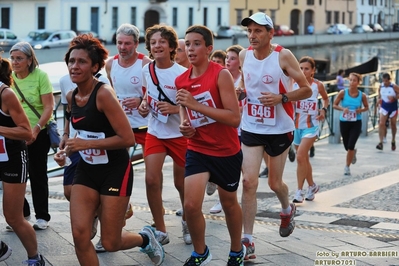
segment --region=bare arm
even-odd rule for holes
[[[10,127],[0,126],[0,135],[10,139],[19,140],[32,140],[32,133],[29,121],[19,101],[14,92],[10,89],[6,88],[1,96],[2,104],[2,108],[4,112],[9,114],[16,125],[16,127]]]
[[[109,58],[109,60],[108,58],[105,64],[105,68],[107,75],[108,80],[109,80],[112,87],[113,87],[112,79],[111,78],[111,74],[110,76],[112,66],[113,58]]]
[[[357,109],[356,112],[357,113],[365,112],[369,110],[369,106],[368,101],[366,94],[363,93],[359,91],[359,93],[362,93],[362,98],[363,106],[365,107]]]
[[[322,108],[327,108],[329,105],[329,101],[328,96],[323,84],[319,81],[315,82],[317,83],[319,94],[321,95],[323,102]],[[327,112],[323,109],[318,111],[320,115],[316,118],[319,120],[324,120],[325,116],[326,118]]]

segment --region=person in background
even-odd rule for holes
[[[396,150],[396,142],[395,140],[397,129],[396,123],[398,114],[398,104],[399,86],[391,82],[391,78],[388,73],[384,73],[382,77],[382,83],[380,86],[378,94],[379,94],[379,103],[380,107],[379,111],[380,115],[379,120],[379,137],[380,141],[376,147],[376,148],[383,151],[384,136],[386,139],[387,129],[387,121],[389,120],[388,125],[390,122],[391,126],[392,137],[391,144],[391,150],[394,151]]]
[[[319,191],[319,186],[314,182],[313,178],[312,167],[309,160],[309,151],[313,145],[319,133],[319,121],[323,121],[327,113],[327,108],[329,104],[328,96],[323,84],[318,80],[314,79],[315,67],[315,60],[307,55],[299,60],[300,69],[301,69],[312,89],[312,93],[311,97],[295,102],[295,127],[293,144],[294,144],[297,151],[297,190],[293,202],[296,203],[303,203],[303,187],[305,179],[309,185],[305,196],[305,200],[312,201],[315,197],[315,193]],[[318,108],[318,95],[321,95],[323,104],[320,110]],[[297,83],[294,83],[293,91],[299,88]]]
[[[179,89],[176,96],[177,102],[180,106],[180,131],[189,140],[186,154],[184,212],[187,218],[187,222],[193,241],[194,250],[184,265],[188,266],[195,265],[205,265],[211,262],[212,256],[205,240],[205,221],[202,211],[202,207],[206,185],[209,180],[219,186],[219,197],[225,214],[227,226],[230,238],[230,250],[227,265],[243,265],[243,261],[246,251],[240,240],[240,236],[242,217],[241,209],[237,199],[237,189],[240,181],[242,154],[236,128],[240,125],[240,113],[232,76],[227,69],[209,60],[209,55],[213,48],[213,34],[207,27],[200,25],[193,25],[186,30],[185,40],[187,53],[192,67],[176,78],[175,85]]]
[[[28,153],[26,142],[32,140],[32,132],[28,118],[23,109],[15,93],[10,87],[13,83],[11,64],[7,59],[1,58],[0,61],[0,143],[2,144],[0,155],[0,175],[3,185],[3,211],[7,224],[11,226],[23,245],[27,253],[28,258],[27,263],[34,263],[39,266],[46,265],[43,257],[38,251],[38,245],[36,235],[34,230],[23,215],[23,210],[28,174],[26,170],[29,166]],[[1,241],[0,250],[0,261],[4,260],[11,254],[12,250],[5,244]]]
[[[340,130],[345,150],[347,151],[346,162],[344,169],[344,175],[351,175],[350,168],[350,164],[355,164],[357,160],[356,155],[357,150],[355,147],[361,132],[362,120],[361,112],[367,112],[369,108],[367,96],[358,89],[358,87],[362,79],[361,75],[357,73],[350,73],[349,78],[349,88],[339,92],[333,103],[333,108],[342,112],[340,116]]]
[[[314,27],[312,23],[309,23],[308,27],[307,28],[307,32],[309,35],[313,35],[314,31]]]
[[[240,88],[245,88],[247,93],[247,104],[243,108],[241,137],[243,156],[243,191],[242,198],[243,222],[243,235],[242,242],[247,248],[245,259],[256,259],[253,237],[253,229],[255,217],[257,210],[257,200],[256,193],[259,181],[258,175],[265,150],[269,154],[268,167],[269,171],[268,182],[271,189],[276,193],[282,208],[280,214],[281,222],[279,231],[280,237],[288,237],[293,231],[295,227],[294,217],[296,212],[296,207],[294,203],[290,204],[288,187],[283,180],[283,174],[287,155],[293,139],[293,131],[295,127],[293,119],[294,111],[292,102],[311,97],[311,89],[304,75],[299,67],[299,63],[291,51],[271,42],[274,35],[274,27],[271,18],[261,11],[241,20],[241,25],[247,27],[250,48],[240,51],[240,60],[243,76]],[[293,92],[292,87],[293,80],[297,83],[299,88]]]
[[[53,117],[54,100],[53,93],[53,88],[47,74],[42,70],[38,68],[39,64],[33,49],[28,42],[19,42],[10,48],[10,56],[13,72],[12,76],[14,81],[12,87],[21,103],[24,110],[29,120],[32,132],[32,138],[27,141],[29,162],[29,177],[31,186],[33,203],[36,216],[36,221],[33,226],[37,230],[47,230],[51,217],[49,213],[48,201],[49,195],[47,170],[48,154],[50,147],[50,139],[46,129],[46,126]],[[27,100],[40,116],[39,118],[27,103]],[[25,100],[21,97],[21,92],[24,96]]]
[[[221,65],[221,66],[225,66],[226,52],[222,50],[215,50],[210,56],[211,61],[212,61]]]
[[[98,81],[94,76],[103,67],[108,56],[108,52],[98,40],[90,35],[85,34],[74,37],[65,56],[65,60],[72,82],[76,84],[77,88],[67,94],[68,108],[71,112],[72,127],[78,132],[77,137],[66,140],[64,149],[56,153],[54,160],[60,165],[64,165],[67,157],[74,152],[79,151],[81,158],[76,168],[74,182],[71,190],[70,207],[72,233],[77,257],[81,265],[99,266],[99,261],[91,241],[92,225],[96,212],[100,213],[101,239],[103,247],[108,251],[115,251],[129,249],[135,247],[141,247],[141,251],[147,254],[155,265],[160,265],[164,259],[164,251],[151,230],[145,227],[138,234],[121,230],[125,223],[125,216],[132,190],[133,180],[133,171],[127,148],[135,145],[135,139],[128,120],[111,86]]]
[[[176,51],[175,62],[184,67],[188,69],[190,67],[190,63],[187,56],[185,48],[185,40],[183,39],[179,39],[178,42],[178,47]]]
[[[337,91],[340,91],[345,89],[344,82],[344,77],[345,71],[343,69],[339,69],[338,72],[337,76],[336,77],[336,81]]]
[[[178,41],[177,35],[175,31],[172,27],[164,25],[155,25],[146,29],[146,47],[154,61],[143,67],[143,85],[146,89],[146,94],[139,108],[139,112],[144,118],[150,114],[148,126],[148,131],[146,139],[146,147],[144,160],[145,164],[145,174],[147,198],[154,220],[156,229],[154,232],[158,240],[163,246],[170,242],[164,219],[164,211],[162,197],[163,176],[162,171],[166,156],[169,155],[173,160],[173,174],[175,186],[179,194],[182,206],[184,201],[184,173],[185,157],[187,146],[187,141],[179,131],[179,107],[176,103],[176,95],[175,78],[187,69],[174,62]],[[192,244],[190,233],[187,226],[185,212],[184,210],[181,221],[182,227],[183,239],[186,244]]]

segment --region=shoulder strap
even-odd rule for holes
[[[28,102],[24,96],[24,95],[19,88],[17,84],[14,79],[14,84],[17,91],[21,97],[28,106],[33,111],[36,116],[40,119],[41,116],[40,115],[36,109]]]
[[[156,75],[155,66],[155,61],[149,63],[149,71],[153,84],[156,86],[159,93],[158,98],[159,101],[164,101],[169,103],[172,105],[177,105],[172,101],[171,101],[167,95],[164,92],[161,87],[159,83],[159,81]]]

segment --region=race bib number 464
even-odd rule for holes
[[[267,107],[261,104],[252,103],[248,102],[247,104],[248,120],[249,122],[257,124],[270,125],[275,125],[276,121],[275,116],[276,118],[275,110],[275,106]]]

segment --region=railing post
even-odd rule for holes
[[[396,70],[395,73],[395,84],[399,84],[399,70]]]
[[[368,75],[367,75],[363,76],[363,78],[362,85],[364,86],[364,90],[363,90],[366,95],[369,95],[370,87],[369,89],[370,83],[370,76]]]
[[[329,137],[329,143],[332,144],[339,144],[340,142],[341,137],[340,132],[340,118],[339,120],[340,114],[341,112],[337,110],[333,109],[333,107],[332,106],[334,101],[338,94],[335,95],[331,97],[330,107],[331,112],[330,121],[330,127],[331,133]]]
[[[361,131],[361,135],[359,136],[364,137],[368,136],[368,124],[369,116],[369,112],[362,112],[361,114],[362,124]]]

